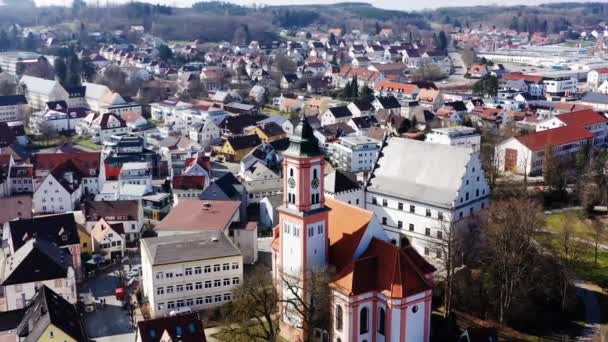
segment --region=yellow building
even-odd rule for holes
[[[43,285],[34,296],[26,307],[26,309],[15,332],[18,336],[28,336],[23,339],[18,340],[53,342],[59,341],[66,342],[79,342],[88,340],[85,333],[78,313],[75,306],[71,304],[49,288]]]
[[[262,126],[258,126],[253,129],[249,131],[249,135],[257,135],[263,143],[267,143],[287,137],[286,133],[281,126],[274,122],[268,122]]]
[[[224,143],[221,148],[219,152],[220,154],[225,156],[229,160],[234,162],[238,162],[245,156],[253,149],[262,143],[260,139],[257,135],[245,135],[239,136],[229,137]]]
[[[89,255],[93,253],[92,246],[92,242],[90,234],[87,232],[85,227],[79,224],[77,224],[78,233],[80,242],[80,248],[81,254],[89,254]]]

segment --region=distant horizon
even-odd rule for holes
[[[577,2],[583,3],[595,1],[581,0],[504,0],[499,3],[495,0],[434,0],[431,7],[425,2],[398,2],[394,0],[370,0],[368,1],[354,1],[369,3],[379,8],[391,10],[413,11],[430,10],[442,7],[494,6],[513,6],[518,5],[537,6],[543,4],[554,3]],[[332,4],[350,1],[314,0],[267,0],[263,1],[247,0],[221,0],[240,5],[250,6],[254,4],[263,5],[291,5],[324,4]],[[202,0],[168,0],[164,1],[146,0],[139,0],[137,1],[155,4],[169,5],[175,7],[189,7],[193,4]],[[34,0],[37,6],[70,6],[72,1],[70,0]],[[103,4],[107,3],[114,4],[126,3],[130,0],[85,0],[89,4],[98,3]]]

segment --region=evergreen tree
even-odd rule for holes
[[[67,69],[66,86],[72,87],[81,85],[81,80],[82,72],[81,63],[78,57],[72,49],[68,55],[67,62]]]
[[[358,81],[356,76],[354,76],[352,81],[351,88],[351,93],[350,98],[354,99],[358,98],[359,90]]]
[[[158,47],[159,58],[164,61],[167,61],[173,58],[173,53],[172,51],[167,45],[163,44]]]
[[[7,51],[10,47],[10,41],[7,33],[5,30],[1,30],[0,33],[0,51]]]
[[[361,90],[360,94],[359,95],[359,99],[369,101],[373,100],[374,94],[373,90],[366,85],[364,85]]]
[[[379,23],[379,22],[376,21],[375,24],[375,29],[376,35],[380,34],[380,33],[382,29]]]
[[[67,66],[64,59],[62,58],[56,58],[54,61],[54,68],[57,80],[63,85],[65,85],[67,78],[68,71]]]
[[[444,50],[447,49],[448,45],[448,39],[444,31],[440,31],[437,37],[438,46],[436,47],[440,50]]]

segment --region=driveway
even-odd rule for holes
[[[88,280],[81,287],[80,293],[91,293],[97,304],[97,309],[93,312],[84,314],[84,321],[85,329],[90,339],[97,341],[134,341],[135,332],[131,325],[131,319],[127,310],[122,308],[122,302],[115,298],[115,290],[118,284],[117,267],[113,266],[107,270]],[[100,299],[105,299],[105,305],[101,308]]]

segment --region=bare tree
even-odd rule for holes
[[[309,342],[313,341],[313,329],[317,328],[329,331],[331,319],[330,318],[331,291],[328,285],[331,281],[330,269],[324,268],[305,269],[302,278],[291,275],[285,272],[280,272],[279,276],[282,290],[279,300],[284,311],[283,315],[290,315],[298,318],[293,322],[297,322],[295,326],[303,331],[303,342]]]
[[[535,268],[536,244],[532,237],[542,226],[544,222],[539,204],[528,198],[512,198],[504,200],[495,201],[491,206],[484,219],[485,244],[482,260],[484,270],[490,278],[490,285],[496,293],[498,316],[499,321],[503,322],[514,301],[518,298],[518,294],[528,292],[532,288],[524,288],[529,275]]]
[[[16,95],[16,83],[6,79],[0,81],[0,96]]]
[[[560,265],[559,272],[559,287],[562,312],[566,309],[568,290],[576,273],[577,268],[580,264],[582,256],[581,253],[584,248],[583,242],[576,237],[575,228],[577,221],[573,213],[567,213],[565,217],[562,228],[556,241],[551,251],[558,260]]]
[[[432,241],[432,249],[436,254],[437,263],[435,263],[438,269],[436,273],[439,277],[443,286],[444,317],[451,315],[452,306],[454,279],[454,275],[458,267],[462,265],[463,261],[463,256],[465,252],[464,247],[465,238],[463,230],[458,228],[464,228],[442,220],[440,225],[436,232],[437,236]]]
[[[272,342],[276,341],[279,335],[278,296],[269,270],[260,266],[247,276],[243,284],[236,288],[233,292],[234,300],[228,305],[224,314],[226,321],[221,330],[222,334],[231,340],[253,341],[260,340]]]
[[[38,130],[43,141],[44,140],[46,144],[47,146],[50,142],[50,141],[57,137],[58,133],[54,126],[53,126],[47,122],[42,122],[39,126]]]
[[[603,222],[596,218],[591,221],[592,235],[594,247],[594,265],[597,266],[598,257],[600,244],[606,237],[607,233],[606,228]]]

